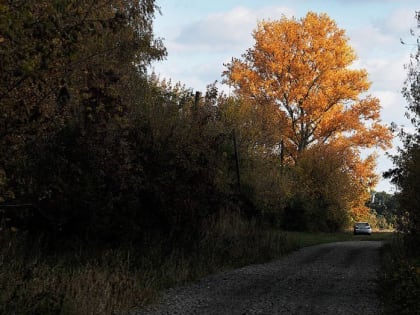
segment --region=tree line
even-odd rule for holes
[[[361,158],[360,149],[376,146],[388,148],[392,134],[379,120],[380,101],[373,97],[362,97],[369,87],[366,71],[348,68],[356,58],[344,32],[327,15],[310,13],[303,18],[260,23],[254,32],[255,46],[227,65],[224,80],[234,87],[234,95],[228,96],[218,90],[215,83],[209,84],[206,91],[199,93],[183,85],[147,72],[148,66],[165,58],[166,51],[161,39],[154,37],[153,18],[160,11],[153,0],[30,1],[2,1],[0,7],[0,202],[1,226],[41,235],[55,245],[82,243],[117,244],[124,242],[146,244],[156,237],[168,240],[168,252],[174,243],[192,247],[209,220],[215,220],[222,211],[237,212],[245,219],[280,228],[317,231],[336,231],[370,214],[365,204],[377,180],[374,170],[375,156]]]

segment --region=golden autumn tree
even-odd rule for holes
[[[257,107],[266,106],[273,108],[281,119],[275,118],[281,132],[285,152],[296,162],[301,154],[315,144],[331,144],[339,152],[346,155],[346,167],[356,183],[365,187],[372,186],[376,183],[374,172],[374,156],[362,160],[359,150],[376,146],[384,149],[390,146],[391,134],[387,127],[380,122],[380,104],[378,99],[367,94],[370,84],[367,71],[363,69],[355,69],[351,67],[356,58],[354,50],[350,47],[344,30],[339,28],[334,21],[325,14],[310,13],[300,19],[282,17],[279,21],[261,21],[253,33],[255,44],[240,58],[232,59],[224,73],[227,82],[234,87],[237,95],[251,102]],[[353,207],[360,212],[367,211],[359,203]]]

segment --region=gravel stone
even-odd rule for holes
[[[376,294],[376,277],[379,266],[379,250],[383,243],[375,241],[352,241],[325,244],[304,248],[278,260],[263,264],[247,266],[239,269],[224,272],[206,277],[194,283],[170,289],[164,295],[159,304],[151,305],[144,309],[137,310],[135,314],[140,315],[155,315],[174,314],[187,315],[192,314],[213,315],[289,314],[371,314],[380,314],[381,305]]]

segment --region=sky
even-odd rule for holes
[[[207,85],[216,81],[220,82],[225,63],[229,62],[232,58],[239,58],[247,49],[252,47],[254,43],[252,32],[261,20],[278,20],[283,16],[301,18],[309,12],[324,13],[336,21],[338,27],[345,30],[350,44],[356,51],[358,58],[352,67],[367,69],[372,85],[368,93],[379,98],[382,106],[381,116],[382,122],[388,125],[393,122],[410,129],[410,125],[404,116],[406,102],[400,93],[407,73],[403,66],[408,63],[410,54],[416,52],[415,38],[410,35],[410,29],[416,30],[415,11],[420,11],[420,3],[416,0],[255,0],[156,0],[156,4],[160,7],[161,14],[157,14],[154,23],[154,33],[156,37],[162,38],[168,53],[166,60],[154,63],[150,69],[163,78],[184,84],[195,91],[205,91]],[[379,175],[393,166],[385,151],[375,150],[379,156],[377,170]],[[375,191],[395,192],[395,187],[382,177]],[[400,143],[396,138],[393,148],[386,152],[393,154]],[[227,91],[227,87],[219,85],[221,89]],[[401,44],[401,40],[407,44]]]

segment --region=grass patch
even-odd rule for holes
[[[389,241],[393,238],[394,234],[393,232],[383,232],[379,231],[377,232],[373,232],[372,235],[354,235],[350,232],[326,233],[300,232],[286,232],[288,237],[291,242],[295,243],[298,248],[316,245],[325,243],[347,241]]]

